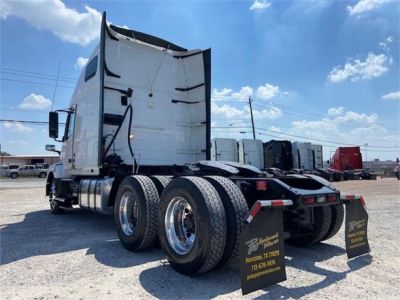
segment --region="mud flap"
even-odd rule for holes
[[[291,200],[262,200],[256,202],[250,211],[245,229],[240,236],[240,266],[242,294],[244,295],[280,282],[286,280],[286,276],[284,252],[283,222],[282,207],[293,204]]]
[[[345,239],[347,255],[349,259],[358,256],[371,252],[370,251],[367,234],[368,216],[365,205],[365,202],[362,196],[345,195],[341,197],[342,202],[344,203],[346,208],[345,233]]]

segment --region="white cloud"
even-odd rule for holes
[[[230,105],[224,104],[220,106],[214,103],[213,103],[211,107],[212,116],[221,117],[227,121],[235,121],[238,119],[246,119],[250,120],[250,110],[248,105],[243,106],[242,108],[238,108]],[[262,110],[253,109],[253,113],[254,119],[267,119],[271,120],[276,119],[282,116],[282,110],[276,107],[272,106]]]
[[[374,123],[378,121],[378,115],[375,113],[370,114],[372,115],[368,115],[364,113],[359,113],[351,111],[347,111],[341,116],[335,117],[332,121],[337,123],[356,122],[361,122],[370,124]]]
[[[382,99],[399,99],[400,101],[400,91],[396,91],[398,92],[393,92],[386,94],[382,96]]]
[[[389,36],[389,37],[385,39],[385,41],[379,43],[379,45],[383,50],[387,52],[390,51],[390,45],[394,40],[392,36]]]
[[[230,96],[233,90],[228,88],[224,88],[219,90],[219,89],[214,88],[212,94],[212,98],[221,98],[225,97]]]
[[[51,105],[51,101],[43,96],[33,93],[32,92],[29,96],[25,97],[21,104],[18,107],[22,109],[29,110],[44,110],[50,107]]]
[[[263,119],[267,119],[271,120],[279,118],[282,116],[282,110],[279,108],[271,106],[271,107],[261,110],[254,110],[253,108],[253,115],[255,120],[259,119],[259,120]],[[245,110],[250,116],[250,108],[247,106],[245,106]]]
[[[85,67],[88,61],[88,58],[80,57],[78,57],[74,65],[74,68],[78,70],[79,70]]]
[[[27,126],[26,126],[19,122],[4,122],[3,125],[6,129],[8,129],[13,132],[32,132],[33,130],[33,129]]]
[[[360,0],[358,3],[353,6],[347,6],[348,12],[349,10],[350,15],[359,15],[364,13],[378,8],[387,1],[383,0]]]
[[[252,4],[249,9],[251,10],[260,11],[267,9],[269,6],[270,8],[271,3],[270,3],[265,0],[255,0]]]
[[[232,96],[233,98],[246,99],[251,96],[253,95],[253,90],[252,88],[248,86],[245,86],[241,88],[239,92],[236,92],[232,93]]]
[[[228,100],[240,100],[247,101],[249,97],[253,97],[254,96],[259,99],[266,100],[271,99],[280,95],[286,95],[290,94],[286,91],[281,91],[279,87],[272,84],[266,83],[263,85],[259,86],[255,89],[249,86],[245,86],[241,87],[239,91],[235,91],[230,88],[224,88],[220,89],[214,88],[212,94],[212,98],[215,100],[219,100],[223,99]]]
[[[343,68],[339,67],[335,67],[328,76],[329,81],[335,83],[349,79],[353,82],[362,79],[370,79],[381,76],[388,71],[388,67],[393,61],[384,54],[376,55],[372,53],[369,53],[366,59],[363,61],[359,59],[351,60],[351,59],[347,61]]]
[[[217,105],[218,104],[213,103],[211,107],[211,113],[214,115],[218,115],[223,117],[227,119],[234,119],[241,118],[246,113],[242,110],[237,108],[230,105],[225,104],[221,106]]]
[[[256,97],[264,100],[268,100],[278,95],[280,91],[279,87],[271,84],[266,83],[265,85],[261,86],[259,86],[256,93]]]
[[[342,107],[333,107],[328,109],[328,115],[333,116],[342,114],[344,110],[344,107],[340,106]]]
[[[79,12],[75,9],[69,8],[60,0],[43,0],[39,1],[3,1],[0,5],[0,18],[5,19],[11,16],[19,17],[25,20],[30,24],[40,30],[46,30],[51,31],[62,40],[68,42],[85,45],[98,38],[100,30],[101,16],[100,12],[86,5],[85,6],[85,12]]]

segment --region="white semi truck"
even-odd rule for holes
[[[285,240],[296,245],[307,245],[316,243],[334,236],[342,225],[344,210],[339,191],[321,178],[310,176],[293,176],[271,177],[252,166],[235,162],[210,161],[211,102],[211,50],[189,50],[162,39],[136,31],[107,25],[104,12],[99,45],[94,50],[78,81],[69,108],[49,113],[49,136],[62,143],[60,162],[48,168],[46,191],[52,213],[57,214],[74,206],[106,214],[113,214],[119,238],[124,247],[135,252],[150,248],[158,239],[172,267],[181,273],[191,275],[206,272],[238,257],[239,249],[243,243],[249,247],[249,254],[256,250],[257,243],[241,242],[242,232],[260,210],[273,206],[292,205],[281,207]],[[58,127],[59,113],[66,114],[65,132],[59,138]],[[261,229],[275,226],[267,217]],[[263,278],[255,274],[252,278]]]

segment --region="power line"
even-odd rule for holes
[[[324,122],[329,122],[345,126],[352,126],[349,124],[344,124],[336,122],[332,120],[321,119],[321,114],[300,109],[279,103],[273,102],[268,102],[268,103],[264,100],[258,98],[254,98],[255,105],[259,105],[264,107],[267,106],[274,106],[293,109],[292,111],[287,109],[279,108],[287,113],[292,114],[296,114],[299,116],[305,117],[311,119],[318,120]],[[245,104],[247,97],[237,97],[217,96],[213,96],[212,99],[213,102],[223,102],[234,103],[238,104],[241,103]],[[385,127],[390,127],[398,130],[398,126],[394,124],[375,123],[373,124],[379,125]],[[348,122],[352,122],[357,124],[370,125],[372,124],[370,123],[357,120],[348,120]],[[234,99],[239,101],[232,100]]]
[[[258,130],[275,133],[275,134],[288,136],[300,138],[310,140],[327,143],[339,145],[357,146],[359,146],[355,144],[343,143],[339,143],[337,142],[320,139],[312,138],[304,136],[276,131],[268,129],[256,127],[257,131]],[[234,127],[229,126],[225,127],[224,126],[218,127],[220,126],[216,126],[212,128],[221,129],[248,129],[252,127],[248,126],[244,126]],[[369,145],[369,147],[376,148],[381,148],[396,149],[400,148],[400,147],[379,146],[375,146]]]
[[[0,71],[0,73],[2,73],[8,75],[20,77],[25,77],[41,79],[46,80],[55,80],[57,79],[53,76],[43,75],[37,75],[26,73],[21,73],[10,71]],[[62,81],[68,83],[76,83],[76,80],[65,79],[59,78],[59,81]]]
[[[368,150],[368,151],[377,153],[382,152],[396,153],[400,153],[400,150]],[[256,131],[256,134],[271,137],[278,138],[282,139],[284,137],[277,135],[276,135],[269,133],[268,134]],[[336,146],[324,144],[319,143],[318,145],[320,145],[324,147],[333,149],[337,149],[338,146]],[[253,132],[249,130],[250,131],[240,131],[241,134],[250,134]],[[232,131],[222,130],[218,130],[218,132],[228,133],[232,133]],[[343,145],[339,143],[338,143],[338,145]]]
[[[56,76],[51,74],[47,74],[35,72],[24,70],[12,68],[0,68],[0,72],[1,70],[5,70],[1,72],[11,72],[24,73],[36,75],[42,76],[51,77],[55,78]],[[61,79],[69,80],[75,82],[78,80],[76,78],[64,76],[59,76],[60,80]]]
[[[39,85],[45,86],[49,86],[54,87],[54,84],[50,84],[41,82],[35,82],[26,80],[22,80],[12,79],[8,78],[0,77],[0,80],[10,81],[24,83],[35,84],[41,86]],[[66,88],[70,88],[73,89],[74,87],[72,86],[58,85],[58,87]]]
[[[50,122],[40,121],[33,121],[23,120],[5,119],[0,119],[0,123],[21,123],[35,125],[48,125],[49,123]],[[61,125],[65,125],[65,123],[58,123]]]

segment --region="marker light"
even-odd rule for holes
[[[313,204],[315,201],[315,197],[313,196],[307,196],[303,197],[303,203],[306,204]]]
[[[266,191],[267,189],[267,182],[265,181],[256,181],[256,190],[262,191]]]

